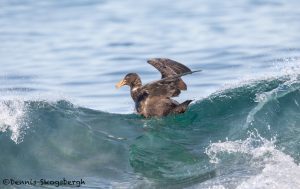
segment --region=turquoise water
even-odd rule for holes
[[[10,178],[17,180],[39,179],[60,180],[64,178],[85,181],[81,188],[237,188],[300,188],[300,155],[299,66],[300,12],[295,8],[300,5],[298,1],[232,1],[228,2],[210,1],[98,1],[40,1],[26,0],[21,2],[0,0],[0,55],[1,59],[0,80],[0,188],[45,188],[40,185],[3,185],[3,179]],[[176,100],[196,99],[185,114],[157,119],[145,119],[133,113],[133,104],[126,87],[117,91],[114,86],[127,72],[136,72],[140,74],[144,83],[158,79],[161,75],[145,61],[151,57],[168,57],[183,63],[192,69],[203,68],[203,72],[184,77],[189,89]],[[57,188],[48,184],[47,188]]]

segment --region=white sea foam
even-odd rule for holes
[[[1,96],[0,103],[0,132],[11,132],[10,138],[17,144],[23,141],[24,135],[26,134],[26,130],[30,128],[30,123],[27,117],[28,111],[29,111],[26,105],[26,102],[34,101],[37,102],[41,101],[45,101],[49,103],[55,103],[60,100],[68,100],[68,97],[58,93],[54,94],[42,94],[44,95],[38,94],[27,96],[23,96],[17,93],[13,92],[6,92],[5,95]]]
[[[25,104],[23,100],[19,100],[15,99],[14,100],[2,101],[0,103],[0,130],[1,132],[5,132],[10,131],[11,133],[11,139],[16,143],[18,143],[22,141],[24,132],[28,127],[25,120],[26,112],[26,108]]]
[[[268,188],[279,189],[285,188],[294,189],[300,189],[300,166],[295,163],[293,158],[290,156],[277,149],[275,143],[276,139],[268,140],[260,136],[257,132],[249,134],[251,135],[245,140],[229,141],[213,143],[206,149],[206,153],[209,157],[211,163],[216,164],[222,164],[222,154],[226,153],[228,154],[232,154],[236,153],[243,154],[250,156],[250,164],[257,168],[257,174],[251,174],[246,177],[242,181],[238,181],[234,188],[241,189],[270,189]],[[215,187],[218,188],[233,188],[228,186],[220,184],[220,182],[216,182]],[[234,180],[240,180],[236,179],[232,178]],[[209,188],[215,188],[210,186]]]

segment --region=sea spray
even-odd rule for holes
[[[10,131],[11,133],[11,138],[15,143],[19,143],[22,142],[25,131],[25,130],[29,128],[29,125],[25,122],[26,116],[26,109],[25,102],[22,100],[18,100],[14,100],[1,101],[0,104],[0,131],[3,132]]]
[[[256,169],[253,175],[249,172],[250,173],[247,177],[241,178],[233,178],[231,183],[235,183],[237,189],[266,189],[270,187],[277,189],[285,188],[298,189],[300,185],[300,168],[293,158],[275,147],[276,139],[267,140],[260,135],[257,130],[249,133],[249,137],[244,140],[229,141],[229,140],[222,142],[211,143],[206,149],[205,153],[209,156],[211,163],[216,164],[220,164],[225,163],[221,161],[228,161],[226,158],[226,154],[231,154],[239,158],[244,158],[251,163],[248,165]],[[247,156],[241,156],[237,154],[243,154]],[[222,187],[227,188],[225,183]],[[215,185],[219,187],[221,185]],[[228,179],[226,182],[229,183]]]

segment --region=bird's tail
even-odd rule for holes
[[[183,113],[185,112],[188,106],[193,100],[187,100],[182,103],[178,105],[174,108],[172,112],[176,114]]]

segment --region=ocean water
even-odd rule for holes
[[[71,180],[81,180],[85,182],[79,188],[121,188],[254,189],[299,189],[300,185],[300,32],[300,2],[295,0],[235,0],[231,1],[201,0],[180,1],[86,0],[34,1],[0,0],[0,188],[56,188],[55,183],[44,185],[32,181],[43,179],[50,181]],[[195,99],[187,112],[180,115],[161,118],[144,119],[134,113],[134,106],[127,87],[116,90],[114,86],[128,72],[139,73],[144,83],[159,79],[159,72],[146,63],[147,58],[166,57],[183,63],[192,69],[200,69],[204,71],[183,77],[188,86],[188,91],[182,93],[178,100]],[[31,184],[19,183],[32,180]],[[71,188],[62,184],[59,188]]]

